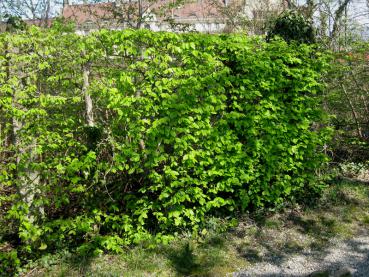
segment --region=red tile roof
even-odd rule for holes
[[[184,4],[174,8],[170,7],[171,0],[162,0],[154,3],[146,2],[148,3],[143,2],[143,7],[150,13],[155,14],[157,20],[161,20],[170,17],[179,22],[183,20],[187,21],[190,20],[197,21],[207,19],[207,20],[212,19],[221,18],[221,14],[215,6],[211,4],[211,0],[199,0],[195,2]],[[129,3],[127,2],[120,5],[119,6],[113,3],[84,4],[78,5],[68,5],[64,7],[62,14],[64,18],[73,20],[79,25],[89,21],[96,23],[103,20],[113,20],[117,14],[119,19],[119,13],[130,13],[131,18],[137,18],[138,2],[133,2]]]
[[[63,8],[62,15],[64,18],[72,20],[78,24],[82,24],[87,21],[91,21],[95,22],[100,20],[109,19],[113,18],[113,3],[99,3],[97,4],[91,4],[71,5],[67,5]]]
[[[180,19],[189,18],[196,18],[200,19],[211,18],[217,18],[221,17],[221,15],[219,11],[214,4],[213,4],[209,1],[203,1],[205,0],[197,2],[189,3],[184,4],[184,5],[174,9],[174,17],[176,17]]]
[[[54,19],[52,18],[48,18],[50,19],[27,19],[23,21],[28,25],[34,25],[42,27],[51,27]]]

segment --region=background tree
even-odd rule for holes
[[[272,1],[268,0],[254,1],[241,1],[237,0],[233,1],[228,1],[210,0],[210,4],[217,12],[222,19],[225,25],[224,32],[246,32],[255,35],[265,34],[270,21],[276,18],[280,13],[286,9],[286,7],[282,1]]]
[[[332,119],[332,124],[337,131],[332,150],[334,161],[339,163],[348,162],[354,162],[367,163],[369,160],[369,88],[368,84],[369,76],[369,43],[361,42],[350,45],[350,50],[335,53],[332,68],[326,76],[327,87],[326,91],[324,104],[327,111],[334,116]]]
[[[315,43],[315,31],[311,22],[303,16],[295,11],[286,12],[276,19],[271,26],[267,36],[267,40],[271,39],[275,36],[280,36],[288,42],[293,41],[300,43]]]
[[[8,14],[9,15],[16,16],[25,19],[32,20],[34,24],[41,26],[49,26],[50,24],[49,20],[56,15],[61,7],[60,0],[2,0],[0,4],[0,10],[4,15]]]
[[[296,11],[302,15],[308,20],[314,23],[317,33],[320,42],[333,49],[338,50],[346,46],[353,36],[358,36],[360,33],[360,28],[364,28],[369,23],[367,19],[369,14],[369,10],[367,5],[351,0],[333,0],[335,1],[327,0],[308,0],[298,3],[292,0],[288,0],[288,8],[291,10]]]

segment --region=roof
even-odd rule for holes
[[[215,6],[211,4],[211,0],[200,0],[195,2],[183,4],[177,7],[172,7],[171,5],[172,1],[168,0],[155,1],[155,3],[143,0],[142,4],[145,11],[155,16],[155,19],[160,21],[167,18],[171,18],[178,22],[192,20],[197,21],[221,18],[221,14]],[[63,10],[62,14],[64,18],[69,19],[75,22],[79,25],[89,22],[97,23],[105,20],[113,20],[119,18],[119,16],[128,16],[129,14],[131,20],[137,19],[138,3],[136,0],[131,2],[125,2],[120,4],[114,3],[81,4],[77,5],[66,5]]]
[[[213,18],[219,18],[221,17],[221,13],[219,11],[213,3],[209,1],[197,1],[199,2],[187,3],[179,7],[174,9],[173,13],[174,17],[179,19],[194,18],[200,19]]]
[[[54,19],[52,18],[48,18],[50,19],[27,19],[23,21],[28,25],[33,25],[45,27],[51,27],[53,23]]]
[[[114,18],[113,15],[113,3],[100,3],[96,4],[87,4],[71,5],[67,5],[63,8],[62,15],[64,18],[72,20],[78,24],[82,24],[87,21],[93,21],[93,22],[105,19],[110,19]]]

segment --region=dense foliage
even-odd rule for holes
[[[26,24],[19,16],[5,15],[5,18],[6,30],[11,32],[17,30],[25,30],[26,28]]]
[[[254,208],[280,205],[286,201],[317,192],[321,187],[316,172],[326,160],[322,148],[330,132],[319,124],[325,118],[320,108],[320,75],[325,65],[324,57],[309,46],[289,44],[277,40],[267,44],[259,38],[248,38],[237,35],[222,36],[193,34],[154,33],[147,31],[101,31],[82,38],[72,33],[33,28],[25,32],[0,35],[0,175],[2,240],[9,243],[1,245],[1,270],[8,273],[19,264],[19,257],[32,259],[45,251],[54,251],[66,247],[76,248],[80,251],[122,251],[121,246],[153,238],[159,242],[165,242],[178,232],[189,230],[196,233],[206,231],[206,217]]]
[[[278,35],[288,42],[293,41],[299,43],[308,43],[310,44],[316,41],[315,35],[315,31],[312,23],[307,19],[300,13],[296,11],[286,11],[274,20],[271,25],[268,31],[267,37],[268,41]]]

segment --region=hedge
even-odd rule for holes
[[[82,251],[122,251],[122,246],[154,238],[158,242],[166,242],[185,229],[195,233],[206,230],[206,219],[210,216],[229,215],[261,207],[274,207],[319,191],[322,186],[316,172],[327,159],[321,150],[330,133],[329,128],[322,128],[325,116],[320,107],[320,75],[326,68],[325,56],[312,46],[288,44],[280,39],[266,43],[261,37],[251,38],[240,35],[216,35],[157,33],[145,30],[101,31],[82,37],[72,33],[32,28],[23,32],[0,35],[0,157],[1,223],[6,233],[15,238],[11,242],[21,256],[31,257],[65,247],[77,247]]]

